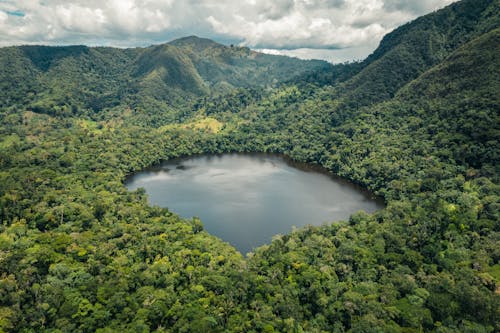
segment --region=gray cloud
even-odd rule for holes
[[[340,8],[344,6],[347,2],[346,0],[311,0],[307,1],[302,1],[303,5],[307,8]]]
[[[195,34],[225,42],[237,43],[254,48],[283,49],[309,48],[314,49],[351,49],[370,47],[374,48],[382,36],[397,26],[418,16],[449,4],[455,0],[253,0],[232,1],[228,0],[54,0],[26,0],[10,1],[0,0],[0,45],[43,43],[48,44],[76,44],[130,46],[141,46],[166,41],[178,37]]]
[[[259,0],[255,2],[255,5],[259,14],[259,18],[274,20],[277,20],[287,16],[294,8],[295,4],[293,0],[279,0],[271,2],[264,0]]]
[[[442,6],[443,1],[429,0],[420,0],[416,1],[412,0],[384,0],[384,8],[388,11],[402,11],[410,13],[417,15],[421,15],[434,10]]]

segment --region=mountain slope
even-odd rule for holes
[[[62,116],[76,115],[103,116],[101,111],[118,107],[145,110],[150,116],[160,112],[171,122],[176,116],[172,112],[173,107],[182,108],[190,104],[192,99],[209,94],[229,92],[238,87],[270,88],[305,72],[330,66],[324,61],[306,61],[284,57],[265,55],[239,47],[227,47],[209,40],[195,37],[189,37],[161,45],[146,48],[124,49],[78,46],[55,47],[39,46],[25,46],[0,48],[0,77],[2,84],[1,101],[4,106],[16,105],[29,108],[36,112]]]
[[[168,43],[177,47],[190,57],[200,76],[216,90],[220,89],[224,91],[229,87],[274,87],[278,83],[287,81],[308,72],[315,70],[324,70],[331,67],[327,62],[315,60],[308,61],[259,53],[244,47],[232,46],[228,47],[209,40],[191,36]],[[295,70],[290,71],[291,67]]]
[[[453,157],[458,163],[479,169],[485,164],[492,166],[499,165],[500,159],[497,149],[500,139],[500,115],[497,108],[500,103],[500,60],[498,56],[500,52],[500,27],[471,41],[453,53],[442,63],[434,67],[409,84],[398,92],[397,99],[419,106],[434,119],[429,122],[450,134],[454,134],[453,145],[458,149],[453,152]],[[441,140],[440,145],[445,145],[450,143]]]
[[[330,83],[336,85],[343,82],[335,92],[336,97],[340,94],[344,97],[344,103],[354,108],[389,99],[403,86],[430,68],[446,58],[449,54],[468,41],[499,26],[500,22],[498,11],[500,4],[499,0],[479,0],[477,1],[460,1],[435,12],[421,17],[398,28],[385,36],[376,50],[361,63],[338,65],[326,72],[314,75],[307,74],[325,81],[326,77],[330,77]]]
[[[24,103],[32,99],[34,92],[40,90],[38,80],[39,70],[34,66],[32,64],[29,58],[25,57],[21,49],[14,47],[8,47],[0,49],[0,61],[1,65],[0,78],[0,107],[4,108]]]
[[[135,50],[123,50],[108,48],[91,48],[83,46],[55,47],[39,46],[22,46],[18,47],[0,48],[0,63],[4,70],[0,71],[1,81],[7,84],[2,91],[6,98],[20,90],[28,93],[18,99],[16,105],[20,107],[28,107],[37,112],[59,115],[83,114],[84,110],[94,111],[117,104],[118,100],[129,90],[130,76],[128,72],[133,60],[136,56]]]
[[[182,91],[195,94],[204,94],[208,92],[203,80],[199,74],[188,56],[176,47],[166,44],[153,47],[144,51],[136,61],[135,65],[137,68],[133,74],[139,81],[143,85],[153,84],[155,77],[159,78],[164,85],[162,90],[168,91],[169,88],[176,88]]]

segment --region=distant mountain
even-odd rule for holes
[[[231,87],[250,87],[255,86],[272,87],[281,82],[287,81],[302,74],[316,70],[323,70],[333,66],[323,61],[315,60],[301,60],[293,58],[265,54],[253,51],[246,47],[231,46],[229,47],[215,43],[209,40],[195,37],[187,37],[169,43],[176,46],[189,55],[202,78],[212,86],[228,85]]]
[[[264,54],[253,51],[246,47],[226,46],[207,39],[191,36],[175,40],[169,43],[148,48],[143,51],[135,63],[137,67],[135,75],[144,80],[148,75],[155,74],[159,71],[163,73],[163,81],[167,86],[180,88],[181,90],[198,94],[205,94],[211,92],[227,92],[234,88],[243,87],[273,87],[280,83],[310,71],[323,69],[332,66],[326,62],[317,60],[307,61],[294,58]]]
[[[81,114],[85,110],[98,111],[103,108],[119,104],[126,95],[134,91],[133,77],[131,75],[132,64],[139,55],[139,49],[124,50],[109,48],[92,48],[84,46],[51,47],[45,46],[20,46],[0,48],[0,67],[5,70],[0,71],[0,99],[2,106],[30,108],[37,112],[59,115]]]
[[[280,56],[262,54],[243,47],[225,46],[210,40],[192,36],[173,41],[169,43],[144,48],[122,49],[99,47],[73,46],[52,47],[42,46],[0,47],[0,67],[5,70],[0,71],[1,107],[17,105],[31,108],[36,112],[64,115],[98,112],[128,102],[129,106],[142,108],[151,112],[179,106],[192,98],[213,93],[224,93],[240,87],[269,88],[307,72],[332,66],[324,61],[308,61]]]
[[[161,45],[149,48],[143,51],[132,66],[136,68],[133,72],[133,77],[136,77],[141,86],[146,88],[151,87],[167,91],[173,88],[179,89],[187,93],[200,94],[208,93],[208,87],[194,66],[189,56],[179,48],[168,44]],[[148,93],[148,89],[144,92]]]

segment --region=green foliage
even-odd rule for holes
[[[181,121],[192,112],[199,98],[233,92],[237,88],[250,88],[261,89],[274,87],[295,77],[311,71],[331,67],[324,61],[310,61],[260,54],[246,48],[228,47],[196,36],[146,48],[121,49],[79,46],[56,47],[40,46],[9,47],[0,49],[0,107],[28,109],[34,112],[60,117],[88,117],[95,120],[114,118],[126,119],[136,124],[158,127],[169,123]]]
[[[400,27],[384,37],[376,51],[357,67],[363,68],[359,73],[338,88],[345,96],[344,102],[348,105],[358,107],[392,98],[400,88],[446,58],[452,52],[460,46],[483,33],[499,26],[500,21],[497,14],[492,14],[497,10],[499,5],[498,1],[484,0],[477,1],[460,1],[444,9],[417,19]],[[398,68],[397,72],[393,68]]]
[[[335,76],[310,74],[305,79],[288,81],[294,75],[318,64],[258,55],[245,48],[224,47],[207,40],[190,37],[147,49],[122,50],[84,47],[10,47],[1,49],[0,167],[0,332],[423,332],[499,332],[500,234],[498,160],[500,65],[499,55],[498,1],[469,1],[458,3],[402,27],[386,37],[378,50],[364,62],[334,68]],[[295,160],[318,164],[383,196],[388,207],[373,214],[355,213],[348,221],[296,230],[279,236],[244,259],[235,249],[205,232],[200,219],[183,220],[165,208],[148,206],[145,190],[128,191],[122,184],[127,175],[165,159],[200,153],[218,153],[234,151],[282,152]],[[292,64],[303,65],[297,72],[284,74]]]

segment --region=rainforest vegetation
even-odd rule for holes
[[[132,49],[30,46],[0,47],[0,332],[499,332],[500,326],[500,204],[499,200],[500,20],[498,0],[463,0],[402,26],[386,36],[372,55],[362,62],[337,65],[260,54],[246,48],[225,46],[193,36],[162,45]],[[317,164],[382,196],[388,207],[373,214],[356,213],[347,221],[294,230],[244,256],[229,245],[204,231],[200,219],[184,220],[165,208],[148,206],[145,190],[127,191],[122,181],[129,174],[166,159],[194,154],[226,152],[280,152],[298,161]]]

